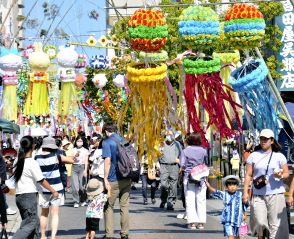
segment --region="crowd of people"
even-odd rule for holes
[[[87,138],[84,132],[80,132],[73,141],[67,136],[63,136],[36,138],[25,136],[20,140],[17,157],[13,165],[10,181],[15,181],[15,195],[16,204],[22,219],[20,227],[12,237],[16,239],[33,238],[46,238],[46,230],[48,223],[48,215],[51,214],[51,238],[55,239],[58,231],[59,215],[59,207],[64,205],[66,193],[72,193],[73,207],[87,206],[85,217],[85,238],[95,239],[95,232],[99,230],[100,219],[104,218],[105,228],[105,239],[111,239],[114,235],[114,202],[119,201],[120,211],[121,239],[129,239],[129,204],[132,182],[130,178],[123,177],[118,170],[117,164],[120,159],[118,144],[124,138],[117,133],[116,126],[112,123],[104,123],[101,135],[95,132],[91,138]],[[259,238],[284,239],[289,237],[283,179],[289,176],[287,160],[283,154],[273,132],[269,129],[263,129],[259,136],[260,143],[247,157],[245,181],[243,192],[240,187],[241,181],[237,175],[229,175],[223,179],[224,190],[218,190],[209,183],[206,176],[194,179],[195,167],[201,168],[204,172],[209,165],[207,148],[202,147],[201,136],[197,133],[190,133],[186,135],[184,140],[179,132],[167,130],[164,135],[165,140],[161,147],[161,157],[150,166],[145,151],[141,160],[142,201],[144,205],[148,204],[148,185],[151,185],[151,203],[156,205],[156,191],[160,188],[160,200],[159,207],[173,212],[175,203],[178,197],[178,188],[181,184],[181,196],[185,213],[182,217],[187,220],[187,228],[191,230],[201,230],[205,228],[207,219],[206,205],[207,201],[207,190],[211,192],[211,196],[223,200],[224,206],[221,217],[224,230],[224,236],[230,238],[238,238],[242,235],[248,212],[250,211],[250,225],[251,233]],[[7,222],[4,192],[0,189],[0,209],[2,226],[5,230]],[[0,161],[0,170],[1,186],[7,181],[5,162],[1,156]],[[288,200],[289,205],[293,206],[294,180],[291,185]],[[38,212],[38,206],[41,210],[40,218]]]

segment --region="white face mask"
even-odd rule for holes
[[[76,143],[77,147],[82,147],[83,146],[83,142],[78,142]]]

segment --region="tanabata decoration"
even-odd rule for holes
[[[76,75],[74,67],[78,59],[78,54],[75,50],[75,48],[72,44],[71,46],[60,46],[59,51],[57,57],[57,61],[60,67],[57,74],[61,83],[61,88],[58,105],[58,115],[63,118],[69,115],[75,115],[78,109],[78,93],[76,89],[75,83],[76,79]]]
[[[52,45],[49,45],[44,48],[44,52],[49,55],[49,57],[51,60],[55,58],[56,58],[57,54],[57,50],[56,46]]]
[[[81,73],[77,73],[76,76],[75,81],[75,85],[79,88],[77,89],[82,89],[87,81],[87,79],[86,75]]]
[[[145,149],[147,152],[148,161],[150,165],[159,157],[159,148],[161,140],[161,132],[163,125],[163,121],[164,117],[168,118],[170,115],[166,112],[168,105],[167,88],[165,83],[165,79],[167,76],[167,65],[162,63],[158,64],[149,64],[149,68],[145,68],[145,63],[138,62],[140,63],[132,63],[127,66],[127,77],[130,91],[129,96],[129,101],[133,115],[129,130],[130,133],[129,138],[131,139],[135,138],[137,141],[139,155],[141,156]]]
[[[168,35],[168,27],[163,13],[161,10],[141,9],[137,9],[131,17],[128,23],[129,29],[128,27],[131,47],[136,50],[147,52],[154,52],[158,51],[166,44]]]
[[[119,89],[120,87],[120,89],[117,95],[118,97],[118,101],[122,103],[125,103],[127,100],[128,99],[126,90],[124,89],[125,83],[125,76],[121,74],[117,74],[117,76],[116,74],[113,80],[113,82]]]
[[[238,64],[240,60],[240,54],[238,50],[234,50],[236,51],[220,52],[213,52],[213,58],[219,58],[222,66],[220,72],[220,76],[222,79],[224,84],[230,86],[229,83],[229,77],[232,71],[236,69],[237,62]],[[234,121],[234,110],[233,110],[228,102],[225,102],[225,104],[226,108],[231,120]],[[231,96],[235,102],[239,103],[240,101],[238,94],[238,93],[235,92],[227,89],[225,89],[228,94],[231,94]],[[240,118],[242,118],[243,114],[243,110],[240,108],[238,108],[238,113]],[[229,123],[228,121],[227,124]]]
[[[24,49],[24,53],[22,54],[24,54],[24,58],[28,59],[29,58],[29,54],[33,53],[35,50],[35,49],[34,45],[29,45],[28,47],[27,45]]]
[[[100,88],[101,89],[105,86],[108,81],[105,74],[103,73],[98,73],[100,74],[95,74],[92,80],[92,81],[96,87]]]
[[[268,69],[264,61],[259,59],[260,60],[252,60],[247,62],[241,67],[233,71],[230,76],[229,81],[230,85],[232,85],[233,89],[238,92],[244,109],[247,120],[251,129],[256,129],[260,131],[265,128],[271,128],[275,133],[275,135],[278,135],[278,128],[279,130],[278,119],[279,109],[277,101],[272,97],[272,93],[268,84],[267,79]]]
[[[78,57],[77,61],[75,65],[75,68],[85,68],[87,65],[87,55],[85,54],[79,54]]]
[[[2,78],[3,88],[4,86],[3,100],[1,106],[1,114],[2,118],[12,121],[17,122],[17,93],[18,79],[17,70],[22,66],[22,60],[17,49],[16,48],[8,49],[2,47],[0,50],[0,74]]]
[[[236,134],[233,128],[233,124],[225,107],[225,101],[229,102],[234,111],[234,114],[238,124],[238,129],[241,129],[241,124],[236,107],[242,107],[234,102],[231,96],[228,92],[228,90],[232,90],[228,86],[223,84],[219,74],[221,67],[221,63],[219,58],[214,59],[208,58],[186,57],[183,62],[184,69],[186,76],[184,95],[186,100],[187,110],[189,123],[188,124],[188,133],[190,130],[190,125],[194,132],[200,132],[204,146],[208,146],[208,142],[205,137],[205,130],[214,125],[220,133],[220,137],[231,137]],[[201,111],[197,112],[195,105],[195,102],[199,102],[207,113],[209,118],[206,129],[203,129],[201,122]],[[229,125],[226,124],[226,119],[229,123]]]
[[[179,30],[179,33],[183,40],[183,44],[187,47],[191,49],[200,46],[202,49],[212,44],[216,44],[219,38],[220,30],[220,24],[218,15],[214,11],[214,10],[208,7],[196,6],[191,6],[185,9],[184,9],[179,18],[178,26]]]
[[[110,63],[108,56],[100,55],[94,55],[96,56],[92,56],[92,58],[91,58],[89,63],[90,67],[94,68],[95,69],[107,69],[109,67]]]
[[[47,115],[51,114],[50,113],[49,100],[49,75],[47,72],[47,70],[50,65],[50,59],[48,55],[43,51],[42,47],[42,43],[35,43],[34,45],[35,51],[29,54],[29,64],[32,72],[28,74],[29,84],[29,88],[28,93],[26,99],[24,110],[24,114],[25,122],[32,124],[32,121],[35,121],[36,124],[40,124],[42,126],[49,127],[49,123]]]
[[[155,52],[150,53],[141,51],[139,54],[139,59],[143,62],[149,62],[153,63],[158,62],[166,62],[168,59],[168,53],[166,51],[162,50],[161,52]]]
[[[255,47],[259,45],[261,40],[264,38],[266,25],[262,13],[258,10],[256,6],[252,5],[240,4],[234,4],[230,10],[225,14],[225,27],[224,25],[225,36],[228,42],[230,47],[241,49]]]

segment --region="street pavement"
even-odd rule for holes
[[[191,230],[187,229],[187,225],[185,219],[177,219],[176,215],[183,212],[182,203],[179,199],[175,206],[175,211],[169,211],[159,208],[160,201],[159,199],[159,191],[157,191],[157,200],[155,205],[151,204],[151,199],[148,205],[143,205],[140,184],[137,184],[137,190],[131,190],[130,209],[130,230],[129,235],[130,239],[169,239],[173,238],[182,239],[193,239],[197,238],[202,239],[217,239],[224,238],[222,225],[219,223],[222,206],[222,201],[220,200],[211,199],[207,200],[207,222],[204,230]],[[86,207],[74,208],[73,207],[71,194],[67,194],[66,204],[60,208],[60,219],[58,235],[58,239],[77,239],[84,238],[85,220],[85,213]],[[9,238],[12,238],[13,233],[18,229],[21,221],[19,214],[11,216],[8,216],[9,221],[8,226]],[[115,237],[113,238],[119,239],[120,223],[119,206],[117,201],[115,209]],[[14,196],[8,195],[7,200],[10,207],[16,209]],[[104,234],[104,223],[103,219],[100,223],[101,231],[96,233],[96,238],[101,238]],[[50,238],[50,225],[49,227],[48,238]],[[252,237],[248,236],[243,238],[251,239]],[[292,234],[290,238],[294,239]]]

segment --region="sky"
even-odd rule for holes
[[[35,41],[42,41],[42,39],[31,39],[38,36],[40,32],[40,29],[50,29],[47,36],[53,35],[50,39],[44,39],[49,42],[46,44],[52,44],[56,46],[65,45],[67,41],[55,38],[53,33],[54,29],[58,29],[62,28],[67,34],[72,36],[69,41],[74,42],[86,43],[86,41],[92,33],[97,41],[102,35],[106,35],[106,19],[105,0],[47,0],[24,0],[24,4],[25,6],[23,14],[26,17],[31,10],[31,12],[28,17],[30,20],[35,19],[38,24],[35,28],[31,28],[26,24],[23,26],[26,28],[24,32],[25,41],[24,47],[31,44]],[[47,2],[49,6],[56,5],[61,8],[60,9],[59,13],[54,20],[44,17],[44,9],[41,5],[45,2]],[[98,54],[106,54],[106,50],[104,49],[76,46],[76,51],[79,53],[86,53],[90,57]],[[88,13],[94,9],[99,15],[98,20],[89,18]],[[36,1],[38,3],[32,8]]]

